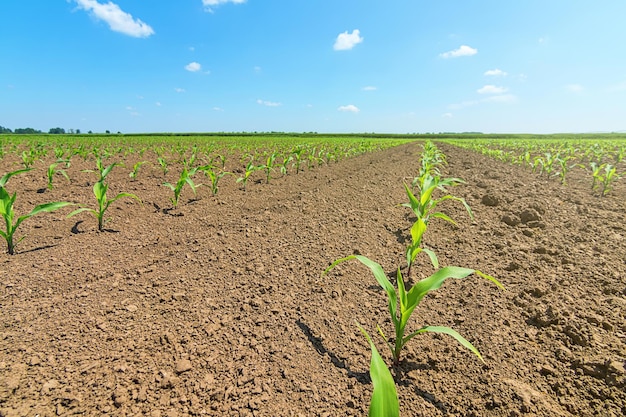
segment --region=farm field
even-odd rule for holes
[[[174,209],[168,182],[175,185],[192,148],[162,154],[170,163],[166,174],[152,147],[144,153],[112,153],[103,163],[125,162],[108,173],[109,199],[124,191],[142,199],[122,198],[110,204],[102,233],[89,211],[66,217],[77,207],[65,207],[27,219],[15,233],[21,240],[14,255],[0,252],[0,416],[67,415],[366,416],[373,387],[369,375],[370,349],[355,320],[369,332],[388,365],[392,356],[375,330],[378,323],[387,334],[393,333],[385,295],[368,269],[357,262],[346,262],[321,275],[335,259],[359,253],[381,264],[389,276],[404,266],[412,218],[403,184],[417,175],[423,141],[406,141],[384,149],[373,148],[357,155],[346,151],[338,158],[319,154],[295,173],[291,159],[287,175],[281,174],[279,157],[268,183],[264,169],[255,170],[246,181],[245,152],[236,149],[228,154],[222,169],[234,173],[221,178],[217,195],[204,185],[193,191],[187,182]],[[451,194],[465,199],[474,213],[473,221],[459,202],[442,201],[440,209],[457,221],[458,227],[436,218],[429,226],[423,242],[438,254],[440,264],[476,268],[499,279],[506,291],[479,277],[447,281],[440,289],[427,295],[408,326],[415,330],[425,324],[452,326],[482,352],[485,363],[446,335],[421,334],[406,344],[401,363],[393,368],[402,416],[620,416],[626,414],[626,179],[618,180],[604,198],[591,190],[591,176],[579,167],[569,171],[566,185],[524,167],[439,141],[435,144],[448,157],[443,176],[462,178],[466,183],[449,189]],[[45,202],[64,201],[95,207],[92,191],[97,175],[94,156],[73,157],[66,171],[72,182],[56,174],[53,189],[46,189],[46,170],[56,159],[52,151],[28,171],[9,178],[5,188],[17,193],[16,210],[20,215]],[[0,175],[23,167],[23,154],[7,152],[0,161]],[[412,269],[423,278],[434,272],[427,257],[418,257]],[[211,184],[210,177],[199,171],[193,177],[194,184]],[[255,162],[265,165],[269,156],[260,144]],[[149,160],[130,178],[135,162]],[[617,172],[626,171],[622,160]]]

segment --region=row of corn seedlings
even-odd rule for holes
[[[348,260],[357,260],[370,269],[376,280],[386,293],[389,312],[394,329],[394,337],[387,337],[381,327],[376,329],[391,352],[394,367],[400,363],[403,347],[415,336],[428,332],[446,334],[452,337],[482,360],[480,352],[466,339],[450,327],[425,325],[418,329],[407,334],[407,327],[413,313],[423,299],[428,293],[438,289],[447,278],[462,279],[474,274],[491,281],[501,288],[504,288],[495,278],[478,270],[454,266],[439,267],[439,262],[434,251],[424,246],[423,239],[430,221],[437,218],[454,224],[454,220],[437,208],[440,204],[448,200],[460,202],[464,206],[471,218],[472,212],[465,200],[447,193],[448,187],[463,183],[459,178],[443,178],[439,169],[445,162],[445,155],[431,142],[425,142],[419,172],[410,185],[404,184],[409,203],[402,204],[411,209],[416,218],[410,229],[411,241],[406,250],[406,272],[404,276],[401,267],[396,268],[396,288],[389,280],[381,265],[363,255],[353,255],[336,260],[324,271],[324,275],[341,263]],[[368,341],[372,352],[370,372],[374,388],[369,411],[369,416],[399,416],[399,404],[394,380],[369,334],[358,322],[357,325]],[[412,269],[416,256],[423,252],[427,254],[436,272],[413,285],[407,291],[407,281],[412,283]]]
[[[510,140],[477,139],[473,140],[454,140],[449,143],[475,151],[504,162],[525,166],[537,175],[549,178],[558,178],[562,185],[567,185],[567,175],[574,170],[581,170],[590,177],[591,191],[601,197],[608,195],[613,189],[617,181],[626,174],[626,167],[624,157],[626,153],[626,143],[622,140],[571,140],[563,139],[543,140],[539,139],[529,140]]]
[[[18,192],[11,194],[7,191],[7,183],[11,177],[34,170],[34,164],[44,158],[50,153],[54,153],[55,161],[46,168],[46,187],[40,191],[53,190],[55,177],[61,175],[71,184],[69,171],[72,164],[72,158],[84,151],[84,159],[95,158],[96,170],[82,170],[96,174],[97,179],[92,187],[95,200],[93,207],[81,206],[70,213],[68,217],[87,212],[96,218],[98,231],[104,231],[105,215],[111,204],[122,198],[132,198],[142,203],[137,195],[123,191],[110,198],[107,194],[109,187],[107,178],[115,166],[126,167],[122,162],[105,163],[106,158],[125,153],[123,147],[114,146],[110,149],[106,147],[87,147],[82,144],[70,149],[61,145],[55,145],[52,150],[42,142],[31,143],[30,148],[21,151],[21,157],[24,167],[6,173],[0,179],[0,212],[5,224],[4,230],[0,230],[0,236],[6,241],[8,254],[15,254],[15,247],[22,239],[15,239],[15,232],[25,220],[40,213],[55,211],[63,207],[77,204],[72,202],[60,201],[41,204],[34,207],[27,215],[17,216],[14,207]],[[171,199],[173,210],[178,207],[182,191],[186,185],[195,193],[198,186],[193,180],[194,175],[201,172],[209,179],[208,185],[213,195],[217,194],[220,179],[228,175],[237,176],[236,171],[225,171],[227,152],[215,153],[216,148],[208,145],[204,153],[198,145],[188,146],[178,144],[170,146],[170,153],[162,146],[153,147],[165,175],[169,167],[182,165],[176,182],[163,181],[162,185],[171,189],[173,195]],[[248,160],[245,168],[236,181],[241,182],[244,190],[248,180],[254,172],[263,171],[265,180],[269,183],[276,169],[280,169],[283,176],[287,174],[286,164],[294,160],[299,161],[302,155],[320,155],[315,149],[324,149],[330,154],[330,148],[319,145],[312,148],[305,144],[291,146],[285,155],[273,150],[257,151],[246,153]],[[357,142],[355,146],[332,144],[335,151],[327,161],[334,161],[361,153],[381,149],[376,143]],[[134,164],[129,174],[130,180],[136,180],[143,165],[148,164],[147,160],[141,160]],[[165,157],[172,158],[173,151],[177,157],[171,165],[166,162]],[[259,154],[265,160],[264,164],[255,161]],[[10,150],[18,156],[20,148],[16,146]],[[148,149],[142,148],[140,153],[143,157]],[[383,144],[386,146],[400,143],[396,141]],[[8,147],[4,142],[1,147],[3,151]],[[296,172],[300,169],[298,161]]]

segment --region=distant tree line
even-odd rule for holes
[[[18,134],[43,134],[44,132],[30,127],[24,128],[17,128],[14,130],[1,126],[0,127],[0,134],[11,134],[9,133]],[[49,129],[48,134],[81,134],[81,129],[70,129],[66,132],[65,128],[56,127]],[[90,130],[89,133],[93,133]]]

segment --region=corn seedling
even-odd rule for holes
[[[246,189],[246,185],[249,178],[254,171],[258,169],[258,167],[254,165],[252,161],[251,161],[246,164],[244,175],[236,179],[237,183],[241,182],[243,186],[243,190],[245,191]]]
[[[224,172],[216,173],[211,165],[200,167],[198,169],[203,171],[211,180],[211,184],[210,184],[212,195],[217,195],[219,189],[218,186],[219,181],[226,175],[234,175],[230,172]]]
[[[399,403],[394,380],[387,366],[378,351],[370,336],[361,325],[357,324],[360,330],[366,338],[371,348],[370,376],[372,381],[373,391],[368,414],[369,417],[399,417]]]
[[[452,337],[473,353],[482,361],[482,357],[480,353],[472,344],[451,328],[440,326],[424,326],[406,336],[406,327],[413,312],[427,293],[439,288],[447,278],[462,279],[474,274],[494,282],[499,288],[504,288],[496,279],[477,270],[452,266],[445,267],[438,270],[430,276],[419,281],[407,291],[399,267],[397,271],[397,293],[381,266],[377,263],[364,256],[358,255],[352,255],[335,261],[323,272],[326,274],[337,265],[345,261],[356,259],[370,269],[378,283],[387,293],[389,311],[395,331],[395,336],[393,340],[387,338],[379,326],[378,331],[389,347],[395,364],[399,363],[402,350],[406,343],[419,334],[430,332],[446,334]]]
[[[101,182],[105,180],[114,167],[118,165],[124,165],[117,162],[111,164],[107,166],[104,166],[102,157],[98,157],[96,160],[96,170],[86,170],[82,172],[92,172],[97,173],[99,177],[97,181]]]
[[[129,177],[133,180],[135,180],[138,174],[139,170],[143,164],[147,163],[147,161],[139,161],[133,165],[133,170],[129,173]]]
[[[601,193],[601,197],[605,196],[612,190],[614,182],[618,180],[621,176],[616,173],[616,167],[610,164],[606,164],[604,167],[604,174],[600,176],[601,183],[602,187]]]
[[[97,205],[96,209],[86,207],[82,207],[70,213],[67,217],[71,217],[82,212],[88,212],[96,217],[98,224],[98,231],[102,232],[105,221],[104,216],[107,210],[112,203],[122,198],[128,197],[136,200],[141,203],[141,200],[134,194],[122,192],[111,199],[107,198],[108,184],[104,182],[106,178],[111,171],[118,163],[112,164],[106,167],[104,167],[100,158],[97,158],[97,163],[99,179],[93,186],[93,193],[96,199]]]
[[[272,153],[272,154],[268,156],[265,164],[263,165],[258,166],[257,169],[265,171],[266,177],[266,183],[269,183],[271,178],[271,174],[274,168],[277,155],[276,153]]]
[[[34,162],[37,158],[36,154],[32,148],[31,150],[27,151],[23,151],[21,155],[22,161],[23,164],[25,168],[31,168]]]
[[[175,186],[168,182],[167,182],[162,185],[169,187],[174,193],[174,197],[169,199],[173,205],[174,210],[177,207],[182,190],[187,183],[195,195],[196,193],[196,186],[191,177],[196,173],[198,168],[194,168],[190,170],[184,167],[179,176],[179,178]]]
[[[598,183],[603,181],[601,173],[601,171],[605,166],[605,164],[600,164],[592,161],[589,165],[591,170],[592,176],[592,183],[591,187],[593,191],[594,190],[596,189]]]
[[[56,173],[63,175],[70,183],[70,179],[68,175],[65,170],[61,169],[56,169],[57,165],[61,162],[66,162],[64,161],[59,161],[57,162],[52,164],[48,167],[47,172],[47,187],[50,191],[54,188],[53,184],[53,180]]]
[[[167,160],[163,157],[158,157],[157,161],[159,164],[161,168],[164,175],[165,175],[168,173],[169,169]]]
[[[283,176],[287,174],[288,170],[288,165],[293,159],[293,157],[289,155],[284,157],[282,162],[280,168],[281,173]]]
[[[14,175],[29,171],[29,168],[6,173],[0,180],[0,214],[5,222],[5,230],[0,230],[0,236],[5,239],[7,246],[7,253],[12,256],[15,252],[15,247],[24,237],[20,238],[16,243],[14,240],[14,235],[18,227],[27,219],[40,213],[51,212],[61,208],[73,204],[68,202],[51,202],[38,205],[31,210],[28,214],[15,218],[14,205],[17,193],[16,192],[11,195],[6,191],[5,186],[9,178]]]
[[[293,158],[294,162],[293,164],[296,169],[296,174],[298,174],[299,173],[302,159],[302,155],[304,151],[304,147],[296,147],[291,151],[292,153]]]

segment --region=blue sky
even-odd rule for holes
[[[308,0],[1,0],[0,5],[0,125],[10,128],[31,127],[45,131],[53,127],[99,132],[205,132],[214,131],[421,132],[466,131],[530,133],[626,131],[626,30],[624,24],[626,1],[535,0],[487,1],[455,0]]]

